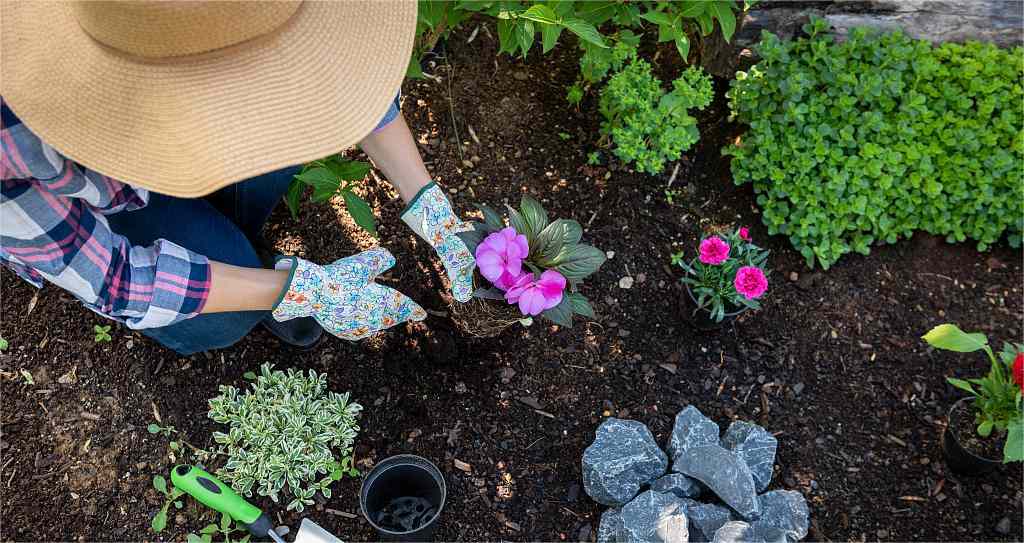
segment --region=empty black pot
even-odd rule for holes
[[[360,492],[360,506],[364,515],[384,541],[396,541],[407,542],[430,541],[439,524],[439,518],[446,499],[446,485],[442,474],[434,464],[419,456],[406,454],[390,457],[376,465],[363,481]]]
[[[972,398],[961,398],[950,409],[946,427],[942,435],[942,448],[948,467],[956,473],[969,476],[985,474],[994,470],[1001,464],[1000,459],[991,459],[975,454],[963,446],[956,436],[955,432],[951,430],[952,424],[952,413],[962,403],[972,401]]]

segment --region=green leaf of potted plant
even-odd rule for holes
[[[942,324],[934,328],[922,337],[928,344],[940,349],[963,353],[984,351],[990,359],[990,370],[985,377],[966,379],[947,378],[947,382],[970,395],[957,401],[950,409],[948,423],[942,437],[943,450],[950,468],[962,474],[978,474],[990,471],[999,465],[999,450],[1002,449],[1002,463],[1024,460],[1024,415],[1021,410],[1024,387],[1024,345],[1006,342],[998,356],[992,350],[985,335],[980,333],[966,333],[953,324]]]

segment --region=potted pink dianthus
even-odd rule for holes
[[[672,263],[684,269],[686,276],[681,280],[685,287],[688,299],[693,307],[691,322],[696,328],[704,330],[714,329],[735,318],[744,311],[760,309],[759,299],[767,292],[768,284],[765,266],[769,251],[758,247],[752,242],[747,227],[741,227],[728,234],[715,234],[704,237],[700,242],[697,256],[686,263],[682,252],[672,255]]]
[[[577,221],[564,219],[550,220],[542,206],[532,198],[524,195],[518,210],[508,205],[508,223],[491,207],[479,205],[484,221],[473,223],[474,230],[459,234],[477,260],[474,297],[467,304],[455,304],[452,309],[455,322],[465,332],[476,337],[492,337],[516,322],[529,323],[533,317],[539,317],[565,327],[571,327],[574,315],[594,319],[594,312],[588,300],[578,291],[584,280],[596,271],[606,259],[603,252],[589,245],[580,243],[583,229]]]

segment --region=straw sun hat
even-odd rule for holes
[[[415,0],[368,0],[229,2],[136,1],[132,2],[2,0],[0,7],[0,95],[33,132],[66,156],[113,178],[174,196],[195,197],[253,176],[326,156],[355,144],[374,129],[398,91],[410,58],[416,23]]]

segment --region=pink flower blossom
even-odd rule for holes
[[[494,285],[506,291],[520,275],[522,271],[522,261],[528,256],[529,250],[526,237],[516,232],[513,228],[507,227],[497,232],[491,233],[478,245],[475,254],[476,261],[482,275]]]
[[[534,280],[533,273],[525,272],[515,280],[514,284],[507,290],[505,297],[509,304],[518,303],[521,312],[525,315],[537,315],[546,310],[554,307],[561,303],[566,283],[564,276],[555,270],[548,270],[542,273],[539,280]]]
[[[737,271],[734,283],[737,292],[738,292],[748,299],[756,299],[763,295],[767,289],[768,283],[764,273],[761,269],[754,266],[743,266]]]
[[[702,263],[714,265],[718,265],[728,259],[730,250],[730,246],[723,240],[719,237],[713,236],[702,241],[699,248],[700,252],[699,259]]]
[[[750,237],[748,228],[745,226],[739,228],[739,236],[742,240],[746,241],[750,241],[751,239]]]

